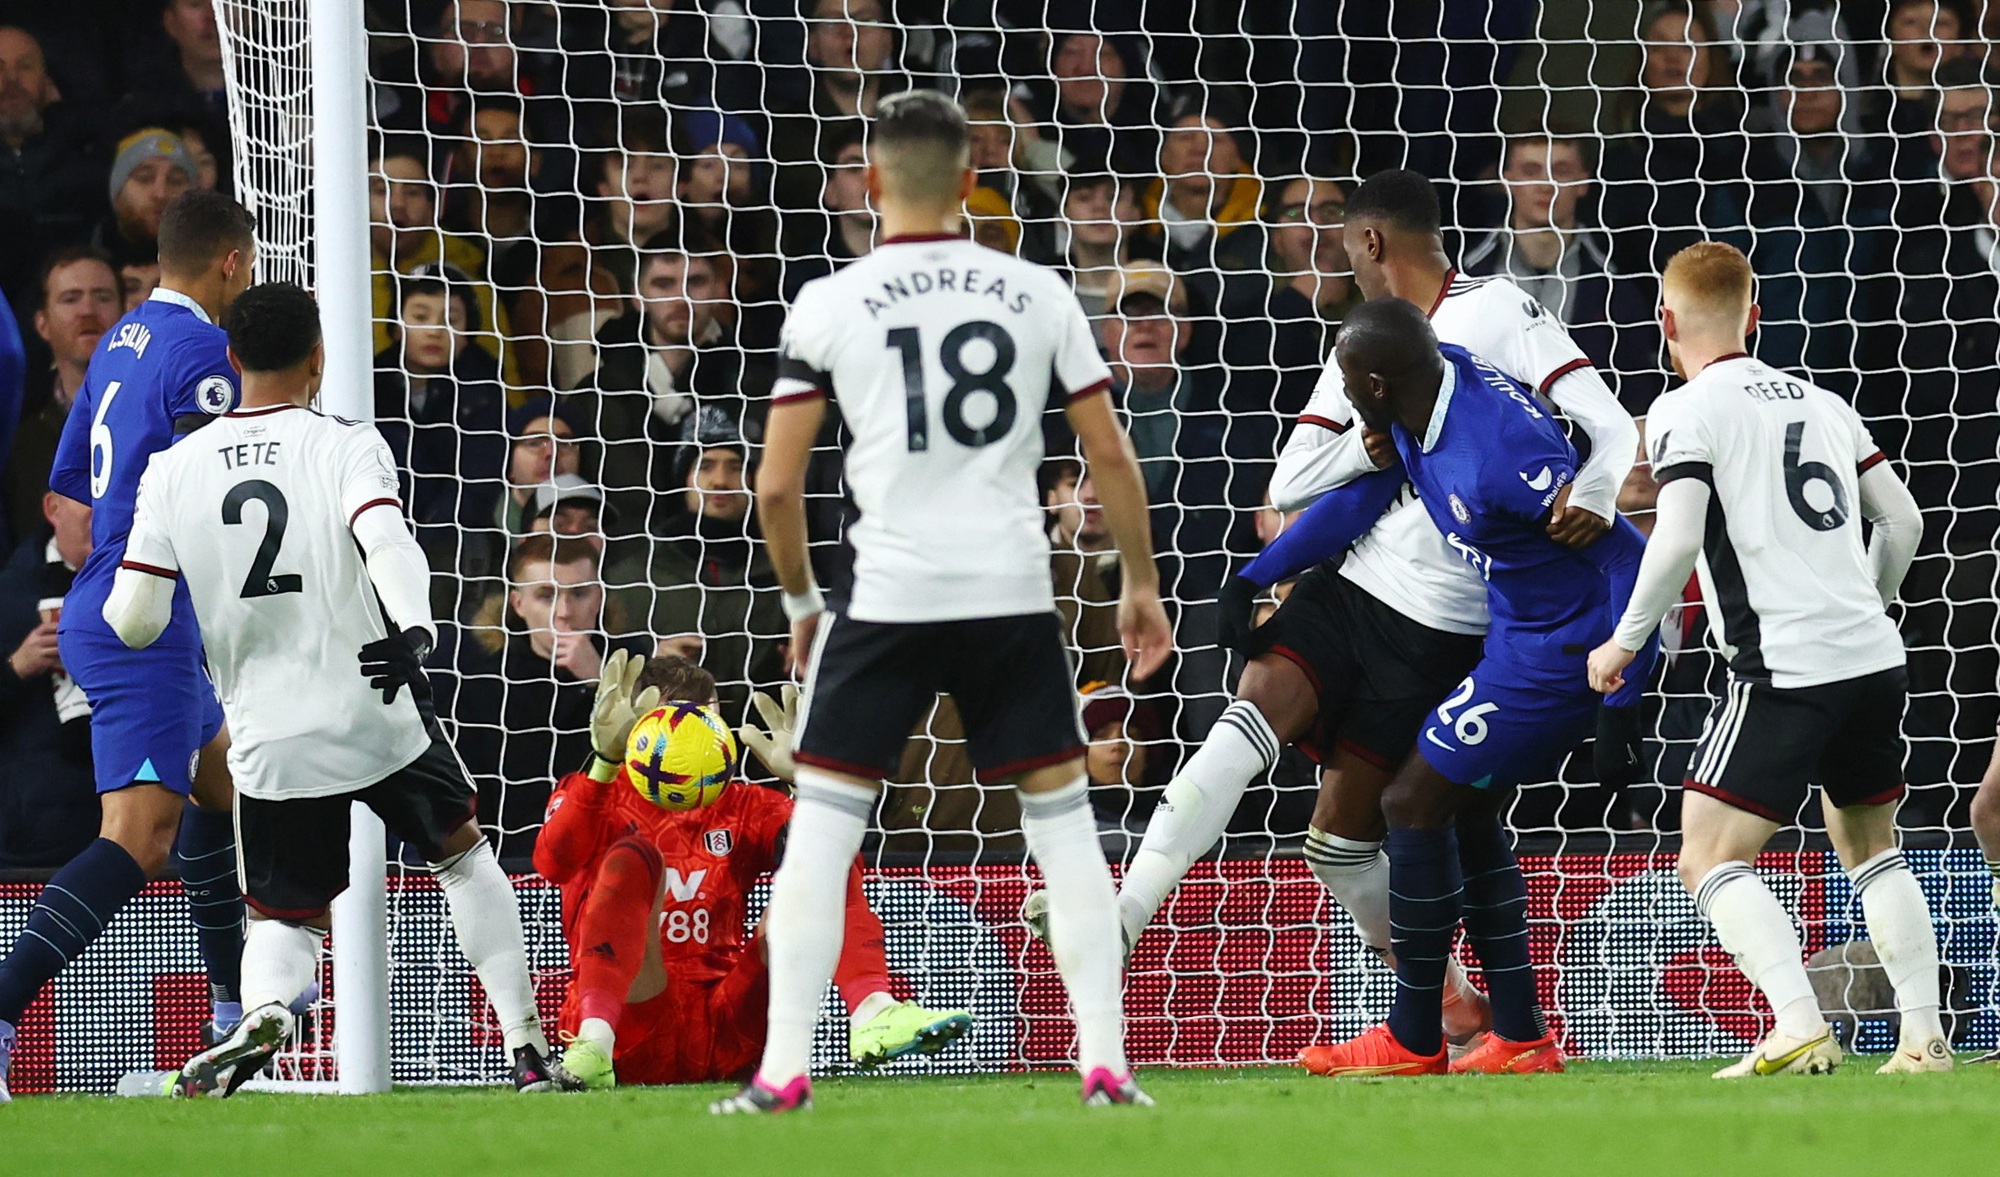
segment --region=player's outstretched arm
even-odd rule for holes
[[[1369,530],[1394,501],[1406,479],[1399,463],[1361,477],[1323,496],[1236,575],[1264,589],[1338,555]]]
[[[1605,533],[1616,517],[1618,497],[1640,452],[1640,429],[1595,368],[1587,365],[1570,371],[1549,388],[1550,397],[1566,416],[1576,422],[1590,440],[1591,455],[1578,472],[1566,508],[1551,516],[1547,531],[1552,538],[1571,547],[1584,547]]]
[[[1884,607],[1892,603],[1914,558],[1922,536],[1923,522],[1920,509],[1904,483],[1886,461],[1878,461],[1860,474],[1858,487],[1861,510],[1874,526],[1868,548],[1869,563]]]
[[[765,424],[765,446],[756,486],[756,507],[768,554],[785,597],[785,609],[791,624],[791,659],[794,673],[803,678],[824,602],[810,566],[805,505],[805,481],[812,448],[824,418],[827,403],[822,396],[802,396],[777,401],[770,409]]]
[[[429,566],[395,500],[382,500],[359,510],[349,528],[364,554],[366,571],[396,632],[365,646],[359,653],[360,671],[383,695],[384,704],[391,703],[404,684],[421,696],[427,689],[421,664],[436,644],[436,630],[429,606]]]
[[[1657,628],[1669,607],[1680,598],[1701,549],[1704,526],[1712,490],[1706,482],[1696,477],[1680,477],[1660,486],[1653,532],[1646,546],[1632,594],[1615,633],[1589,655],[1587,672],[1591,688],[1609,695],[1624,685],[1623,672]]]
[[[1130,673],[1138,680],[1149,678],[1162,667],[1172,647],[1172,633],[1159,596],[1159,578],[1153,550],[1145,489],[1133,446],[1114,416],[1108,395],[1093,394],[1071,399],[1067,408],[1068,422],[1077,437],[1121,559],[1122,592],[1118,608],[1118,624]]]
[[[156,515],[161,492],[150,470],[142,476],[124,556],[102,610],[104,620],[130,649],[144,649],[157,640],[171,620],[172,599],[180,568],[172,543]]]

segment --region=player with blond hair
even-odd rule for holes
[[[1758,321],[1750,264],[1734,246],[1704,241],[1677,253],[1664,274],[1661,320],[1672,364],[1688,383],[1655,402],[1647,419],[1653,476],[1660,485],[1655,525],[1630,603],[1615,634],[1589,656],[1590,685],[1607,693],[1623,686],[1623,672],[1697,569],[1710,621],[1728,659],[1728,683],[1699,740],[1685,782],[1679,874],[1721,941],[1776,1013],[1776,1027],[1741,1061],[1715,1073],[1718,1079],[1832,1071],[1842,1057],[1817,1003],[1790,917],[1751,865],[1772,835],[1798,816],[1812,782],[1823,790],[1828,833],[1852,884],[1901,1011],[1901,1040],[1883,1073],[1950,1070],[1954,1061],[1940,1021],[1939,966],[1933,923],[1922,892],[1899,850],[1894,812],[1905,790],[1901,722],[1907,691],[1904,647],[1887,613],[1914,555],[1923,525],[1917,506],[1850,405],[1804,379],[1772,368],[1747,353],[1746,338]],[[1859,515],[1874,525],[1865,545]]]

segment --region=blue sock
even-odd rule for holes
[[[1457,831],[1464,889],[1463,918],[1467,937],[1480,961],[1493,1012],[1495,1033],[1512,1042],[1529,1042],[1545,1037],[1549,1031],[1537,996],[1534,967],[1530,961],[1526,882],[1500,823],[1494,818],[1480,817],[1461,824]]]
[[[1457,844],[1453,830],[1390,829],[1386,844],[1390,867],[1390,916],[1392,947],[1397,961],[1397,987],[1388,1019],[1389,1029],[1402,1046],[1421,1055],[1434,1055],[1442,1049],[1441,1003],[1447,963],[1457,931],[1463,895]]]
[[[241,958],[244,940],[244,906],[238,883],[233,821],[230,813],[204,809],[191,803],[184,808],[173,855],[209,981],[214,1020],[225,1027],[240,1019]]]
[[[54,876],[38,898],[23,929],[0,968],[0,1021],[18,1023],[28,1006],[52,978],[96,940],[114,915],[138,893],[146,882],[144,871],[126,850],[111,840],[100,838],[92,842]]]

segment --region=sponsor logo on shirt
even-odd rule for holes
[[[202,410],[211,415],[220,415],[228,411],[234,404],[234,390],[227,378],[220,375],[212,375],[202,380],[197,388],[196,400]]]
[[[688,902],[698,897],[701,885],[707,873],[706,869],[696,870],[684,878],[677,868],[669,867],[663,872],[666,889],[676,902],[683,903]]]
[[[1545,491],[1550,487],[1553,477],[1551,469],[1545,465],[1539,472],[1531,477],[1527,472],[1520,472],[1519,476],[1530,489],[1536,491]]]

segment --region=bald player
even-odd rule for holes
[[[1728,687],[1709,718],[1684,781],[1679,874],[1724,945],[1771,1004],[1777,1025],[1743,1060],[1715,1073],[1719,1079],[1833,1071],[1842,1055],[1815,1000],[1790,917],[1751,866],[1771,835],[1796,819],[1812,782],[1821,786],[1828,833],[1852,884],[1901,1012],[1901,1041],[1881,1073],[1952,1070],[1954,1062],[1940,1019],[1939,964],[1931,912],[1898,847],[1894,813],[1904,791],[1901,721],[1907,692],[1904,646],[1887,613],[1918,546],[1922,525],[1919,509],[1850,405],[1801,378],[1770,368],[1747,353],[1746,338],[1758,320],[1749,261],[1733,246],[1705,241],[1677,253],[1664,274],[1661,320],[1673,367],[1688,383],[1656,401],[1648,418],[1653,474],[1660,485],[1656,522],[1633,595],[1615,634],[1589,656],[1589,682],[1602,692],[1621,689],[1632,653],[1646,644],[1695,569],[1710,620],[1728,658]],[[1862,516],[1875,526],[1864,545]]]

